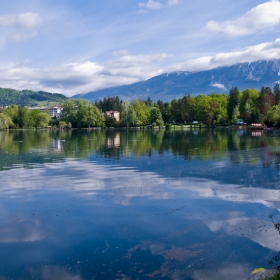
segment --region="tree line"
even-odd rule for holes
[[[185,95],[181,98],[177,99],[176,98],[169,102],[164,102],[161,100],[154,102],[149,98],[146,100],[140,100],[136,99],[131,102],[121,100],[117,97],[107,98],[95,102],[96,107],[103,111],[114,110],[119,111],[121,119],[118,124],[111,118],[105,117],[105,122],[107,126],[121,125],[122,126],[140,126],[150,124],[161,125],[170,123],[177,124],[191,123],[195,121],[211,126],[220,125],[230,125],[234,124],[241,118],[246,124],[259,123],[265,124],[270,126],[274,124],[280,127],[280,90],[279,83],[276,83],[272,91],[270,87],[262,87],[260,91],[256,89],[247,89],[243,91],[239,91],[237,87],[232,88],[228,94],[219,94],[215,93],[208,95],[201,94],[194,97],[189,94]]]
[[[0,128],[18,128],[45,127],[49,125],[53,125],[63,127],[85,128],[92,127],[140,126],[151,125],[163,126],[165,124],[184,124],[196,122],[203,123],[210,126],[235,124],[240,119],[244,120],[247,124],[258,123],[280,126],[280,90],[279,83],[276,83],[273,90],[269,87],[262,87],[260,91],[253,89],[247,89],[243,91],[239,91],[237,87],[232,88],[228,94],[219,94],[215,93],[208,95],[201,94],[194,97],[189,94],[185,95],[181,98],[166,102],[160,100],[153,102],[150,97],[146,100],[135,99],[130,102],[126,100],[120,100],[119,97],[111,97],[91,103],[89,101],[81,99],[67,99],[62,103],[63,113],[60,119],[55,120],[51,120],[47,111],[42,113],[38,110],[29,110],[28,108],[12,105],[7,108],[2,109],[0,113]],[[105,113],[112,110],[120,112],[120,118],[118,121]]]

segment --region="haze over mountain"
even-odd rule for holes
[[[244,90],[248,88],[255,88],[260,90],[262,86],[268,86],[272,88],[276,82],[280,82],[280,60],[262,60],[257,62],[247,63],[239,63],[231,66],[221,67],[212,70],[192,72],[186,71],[175,72],[163,74],[144,81],[139,82],[128,85],[109,88],[90,92],[86,94],[77,94],[72,98],[82,98],[93,101],[109,97],[118,96],[122,99],[126,99],[130,100],[135,98],[144,99],[148,97],[155,101],[160,99],[166,101],[183,96],[184,94],[191,93],[192,95],[216,93],[228,93],[232,87],[238,87],[239,90]]]

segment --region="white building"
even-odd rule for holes
[[[63,108],[61,107],[63,106],[58,105],[57,106],[49,107],[41,106],[43,107],[29,107],[30,110],[41,110],[39,111],[44,112],[48,111],[49,114],[51,118],[55,118],[53,117],[59,118],[61,116]]]
[[[120,112],[119,111],[115,111],[111,110],[112,111],[107,111],[105,112],[108,117],[115,118],[118,123],[120,120]]]

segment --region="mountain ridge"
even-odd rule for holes
[[[43,103],[49,104],[53,103],[57,103],[59,104],[68,98],[62,94],[45,92],[43,91],[38,91],[38,92],[30,90],[21,90],[23,91],[7,88],[0,88],[0,105],[3,106],[7,106],[13,104],[15,104],[19,106],[34,106],[43,105]]]
[[[228,93],[232,87],[238,87],[239,90],[244,90],[247,88],[255,88],[260,90],[262,86],[266,86],[273,87],[276,82],[280,82],[280,58],[273,60],[261,60],[254,62],[249,62],[239,63],[228,66],[221,66],[213,69],[200,71],[174,71],[170,73],[165,73],[151,78],[147,80],[127,85],[108,88],[89,92],[85,94],[78,94],[71,97],[74,98],[83,98],[92,101],[102,99],[105,97],[119,96],[119,98],[131,100],[136,98],[145,99],[149,97],[154,100],[159,99],[165,101],[169,101],[175,98],[179,98],[185,94],[190,93],[195,96],[199,94],[224,93]]]

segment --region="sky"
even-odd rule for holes
[[[0,88],[41,90],[56,93],[61,93],[69,96],[110,87],[129,84],[148,79],[154,76],[175,71],[199,71],[242,62],[250,62],[265,59],[280,59],[280,2],[276,0],[267,1],[253,0],[234,1],[230,0],[199,0],[193,1],[179,0],[29,0],[0,0]]]

